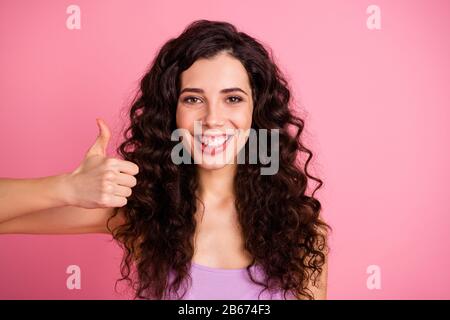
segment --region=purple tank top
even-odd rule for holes
[[[258,298],[258,296],[264,287],[253,282],[249,276],[246,268],[234,269],[226,269],[214,268],[202,265],[192,262],[190,272],[192,280],[192,286],[188,288],[182,300],[216,300],[220,299],[229,300],[283,300],[283,290],[275,291],[264,290]],[[252,266],[252,274],[255,279],[262,281],[263,277],[263,273],[261,269],[256,266]],[[289,291],[286,295],[286,299],[296,299]],[[181,294],[184,289],[180,289]]]

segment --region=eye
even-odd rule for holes
[[[235,99],[234,102],[231,103],[235,104],[238,103],[244,100],[240,97],[238,96],[231,96],[227,98],[230,99]]]
[[[182,101],[185,103],[191,104],[195,104],[196,99],[197,100],[202,101],[198,98],[193,96],[189,96],[185,98]],[[240,103],[240,102],[244,100],[241,97],[237,96],[231,96],[226,99],[231,99],[231,103],[234,104]]]
[[[183,102],[190,104],[192,103],[190,102],[188,102],[192,99],[194,99],[201,100],[196,97],[190,96],[185,98],[184,97]]]

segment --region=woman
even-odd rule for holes
[[[206,299],[210,298],[235,299],[325,299],[327,271],[327,230],[331,229],[319,216],[321,205],[314,195],[323,181],[308,174],[307,167],[313,153],[299,140],[305,123],[290,110],[290,91],[287,83],[268,52],[258,41],[226,22],[200,20],[192,23],[177,37],[164,44],[140,84],[140,90],[131,107],[130,124],[118,149],[124,160],[108,158],[105,152],[110,133],[105,124],[99,119],[100,135],[80,166],[70,174],[31,180],[3,179],[0,183],[0,196],[7,189],[1,214],[0,232],[57,233],[109,232],[125,250],[121,268],[122,278],[135,287],[137,299]],[[278,168],[274,174],[262,174],[263,161],[250,162],[252,129],[277,133],[277,143],[270,143],[278,148]],[[193,163],[174,161],[174,151],[179,143],[172,138],[175,130],[181,130],[183,151],[188,151]],[[305,194],[308,178],[320,183],[310,197]],[[309,155],[303,167],[298,161],[302,151]],[[25,202],[19,200],[24,193],[31,195]]]

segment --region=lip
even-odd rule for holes
[[[202,135],[197,135],[195,138],[197,143],[199,143],[201,147],[202,154],[213,155],[213,156],[224,151],[228,145],[234,135],[224,134],[219,134],[217,135],[204,135],[202,136],[211,137],[222,137],[226,136],[227,137],[225,141],[220,145],[212,147],[213,146],[208,146],[202,143],[200,139]]]

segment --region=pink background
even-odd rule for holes
[[[324,208],[323,215],[335,230],[331,238],[328,297],[334,299],[450,299],[450,293],[450,210],[449,195],[450,67],[450,1],[230,1],[0,1],[0,177],[30,178],[57,174],[74,170],[97,135],[96,117],[103,117],[115,134],[109,151],[112,156],[126,118],[124,110],[128,105],[139,79],[161,45],[170,38],[178,35],[189,22],[200,18],[228,21],[271,47],[281,68],[291,82],[294,96],[307,111],[306,127],[309,144],[315,155],[315,171],[326,183],[318,194]],[[118,277],[121,252],[108,235],[90,234],[86,235],[0,235],[0,299],[128,299],[130,295],[114,293],[114,280]],[[81,290],[66,289],[66,267],[72,263],[81,267]],[[67,8],[71,3],[81,7],[81,30],[66,29]],[[368,30],[366,8],[373,3],[381,8],[381,30]],[[381,269],[381,289],[368,290],[366,268],[375,264]]]

